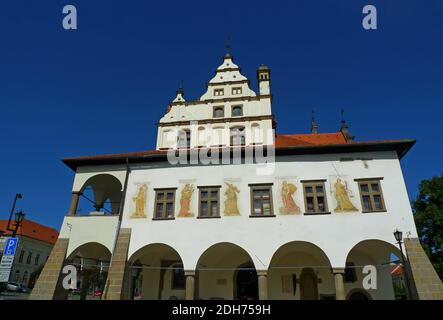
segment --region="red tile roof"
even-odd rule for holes
[[[278,134],[276,135],[275,144],[276,147],[287,147],[300,146],[323,145],[332,145],[343,144],[347,143],[347,142],[344,136],[340,131],[336,133],[328,133],[306,134],[288,134],[282,135]]]
[[[391,266],[391,275],[394,276],[399,276],[403,275],[404,271],[404,269],[402,265],[400,264],[395,264],[391,263],[390,268]]]
[[[336,132],[334,133],[300,134],[276,134],[275,139],[276,154],[294,154],[325,153],[356,152],[387,151],[396,151],[400,160],[415,143],[415,140],[409,139],[395,140],[361,141],[347,141],[342,132]],[[112,164],[123,164],[127,162],[136,163],[140,162],[163,161],[167,154],[167,150],[150,150],[148,151],[136,152],[121,154],[112,154],[88,156],[69,158],[63,159],[63,162],[74,171],[80,166],[89,165]],[[230,148],[232,147],[219,147],[219,149]]]
[[[57,230],[37,223],[30,220],[25,219],[22,223],[18,230],[17,235],[25,236],[34,239],[42,241],[51,244],[55,244],[59,234]],[[0,230],[5,231],[5,235],[10,235],[13,233],[7,230],[8,220],[0,220]],[[10,228],[13,229],[16,221],[11,221],[11,225]]]

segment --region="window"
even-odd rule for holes
[[[224,89],[214,89],[214,96],[223,96],[224,94]]]
[[[351,262],[347,263],[346,264],[346,265],[344,277],[344,281],[347,283],[352,283],[357,281],[357,277],[356,273],[355,264]]]
[[[199,188],[199,217],[201,218],[220,217],[219,207],[220,209],[219,200],[220,197],[219,192],[220,186],[213,187],[203,187]]]
[[[32,256],[32,252],[28,252],[30,253],[28,254],[26,263],[29,264],[31,263]]]
[[[272,193],[272,184],[265,184],[263,185],[250,185],[251,189],[251,216],[273,216]]]
[[[217,107],[214,107],[213,116],[215,118],[223,118],[224,116],[224,107],[220,107],[221,106]]]
[[[181,264],[176,264],[172,266],[172,284],[171,289],[180,290],[185,289],[185,286],[186,280],[183,265]]]
[[[242,88],[240,87],[235,87],[233,88],[232,89],[232,95],[237,95],[242,93]]]
[[[327,205],[325,189],[324,184],[324,180],[319,181],[302,181],[304,190],[305,204],[305,210],[307,214],[314,214],[329,213]]]
[[[358,181],[361,199],[362,204],[363,212],[375,212],[386,211],[380,183],[380,179],[355,179]]]
[[[232,116],[235,117],[243,116],[242,106],[233,106],[232,109]]]
[[[245,145],[245,134],[244,127],[235,127],[230,129],[230,145],[233,146]]]
[[[40,257],[40,254],[37,254],[35,258],[34,264],[37,265],[38,265]]]
[[[191,144],[191,132],[188,130],[181,130],[179,131],[178,142],[178,148],[190,148]]]
[[[154,219],[174,219],[175,199],[175,193],[176,189],[155,189],[156,194],[155,201],[155,206]]]
[[[23,261],[24,256],[25,252],[24,250],[21,250],[19,258],[19,263],[22,263]]]

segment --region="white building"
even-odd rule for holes
[[[44,272],[48,275],[78,257],[111,262],[103,299],[125,299],[135,297],[148,299],[394,299],[390,265],[393,255],[401,257],[393,233],[397,229],[404,233],[406,249],[413,247],[420,260],[424,254],[419,243],[400,164],[400,160],[414,144],[415,140],[354,141],[345,121],[336,133],[318,133],[314,119],[310,134],[279,135],[274,133],[275,123],[272,113],[271,72],[266,66],[259,67],[257,73],[259,92],[254,92],[230,54],[226,54],[214,77],[208,82],[206,92],[196,101],[186,101],[181,88],[159,122],[156,150],[136,153],[73,158],[63,160],[75,173],[70,211],[64,220],[58,242]],[[39,282],[32,297],[36,299],[50,299],[60,295],[53,280]],[[77,213],[79,197],[92,188],[94,211],[83,216]],[[377,272],[374,286],[365,286],[363,268],[373,266]],[[241,161],[237,158],[226,163],[214,163],[220,158],[239,156]],[[247,156],[254,150],[257,162],[250,162]],[[421,298],[432,297],[421,294],[420,284],[416,282],[416,290]],[[411,258],[412,274],[417,275]],[[262,152],[267,163],[260,162]],[[177,163],[179,152],[182,162]]]

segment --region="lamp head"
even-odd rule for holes
[[[397,229],[394,233],[394,236],[397,242],[401,242],[402,240],[402,232],[398,230]]]
[[[17,224],[22,224],[20,223],[24,220],[25,214],[23,211],[18,211],[20,212],[16,212],[15,215],[15,220]]]

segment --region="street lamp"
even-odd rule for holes
[[[10,228],[10,227],[12,216],[14,213],[16,204],[18,199],[22,199],[23,198],[21,193],[17,193],[15,196],[12,208],[8,222],[7,229],[9,231],[13,231],[15,230]]]
[[[24,221],[25,213],[22,211],[20,211],[15,213],[15,230],[14,228],[12,236],[15,237],[17,233],[19,227],[22,223],[23,219]]]
[[[406,281],[407,290],[409,298],[410,299],[412,299],[412,295],[410,283],[409,278],[408,266],[406,265],[403,253],[402,243],[403,236],[402,232],[397,229],[397,230],[394,231],[394,236],[399,246],[401,254],[401,259],[404,270],[404,273]]]

